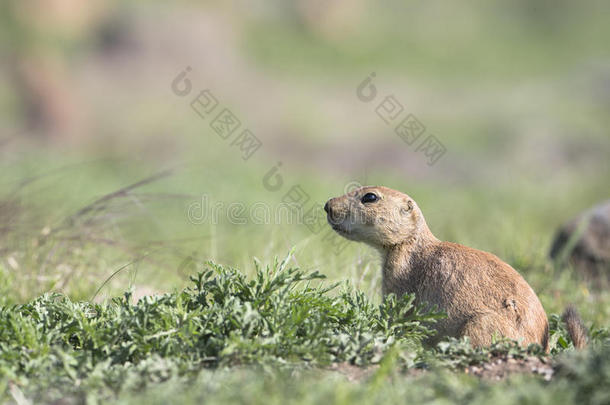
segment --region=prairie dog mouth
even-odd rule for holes
[[[349,230],[342,226],[342,224],[330,222],[329,220],[329,224],[330,224],[332,229],[338,233],[344,235],[345,235],[349,234]]]

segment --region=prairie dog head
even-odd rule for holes
[[[396,245],[416,236],[425,224],[422,214],[414,200],[405,194],[385,187],[377,186],[365,186],[339,197],[332,198],[326,204],[324,208],[327,213],[327,219],[332,228],[339,234],[348,239],[366,243],[377,248],[382,248]]]

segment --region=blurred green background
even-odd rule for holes
[[[297,185],[309,196],[307,208],[341,194],[351,184],[379,184],[402,190],[417,200],[437,237],[493,252],[518,269],[538,292],[547,312],[559,312],[569,301],[578,304],[586,320],[604,324],[610,314],[608,293],[592,292],[590,283],[551,264],[546,257],[555,229],[565,220],[608,197],[610,164],[610,3],[603,1],[473,1],[460,4],[432,1],[300,0],[177,2],[139,1],[30,0],[2,2],[0,15],[0,302],[21,302],[50,289],[76,297],[103,299],[133,286],[141,294],[178,289],[208,259],[252,271],[254,257],[266,262],[295,248],[295,261],[302,268],[319,270],[333,280],[350,280],[372,297],[380,297],[379,257],[370,248],[352,242],[337,250],[338,237],[284,220],[257,225],[246,213],[235,214],[246,222],[230,220],[226,213],[234,202],[249,207],[264,203],[275,214],[287,192]],[[446,147],[446,153],[432,166],[416,145],[408,145],[376,113],[377,105],[391,94],[412,114]],[[221,108],[228,108],[242,123],[238,131],[225,141],[209,125]],[[205,88],[220,102],[212,114],[203,119],[192,110],[190,102]],[[189,219],[189,212],[203,200],[224,207],[217,221]],[[234,139],[246,127],[263,145],[246,161]],[[368,104],[356,97],[357,86],[373,72],[378,96]],[[186,97],[172,92],[172,81],[188,66],[192,90]],[[284,186],[274,192],[263,186],[263,178],[278,163]],[[172,173],[132,188],[127,187],[168,170]]]

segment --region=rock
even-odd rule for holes
[[[558,231],[550,251],[550,257],[561,265],[570,264],[589,279],[598,279],[602,277],[610,281],[610,200],[608,200],[581,214],[564,224]]]

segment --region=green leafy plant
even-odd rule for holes
[[[336,292],[338,285],[325,286],[320,280],[324,278],[319,272],[307,273],[288,266],[288,258],[265,268],[257,267],[256,274],[251,280],[237,270],[210,263],[207,270],[193,277],[191,286],[179,292],[146,297],[133,304],[130,292],[105,304],[72,301],[62,294],[46,294],[24,305],[0,308],[0,379],[20,387],[56,392],[56,397],[88,386],[113,391],[123,389],[126,384],[141,385],[175,376],[190,376],[203,368],[249,364],[285,364],[323,365],[338,361],[361,365],[378,363],[389,348],[399,345],[403,350],[420,351],[424,339],[433,333],[429,326],[441,315],[414,306],[414,296],[388,297],[379,305],[373,305],[363,294],[348,287]]]

